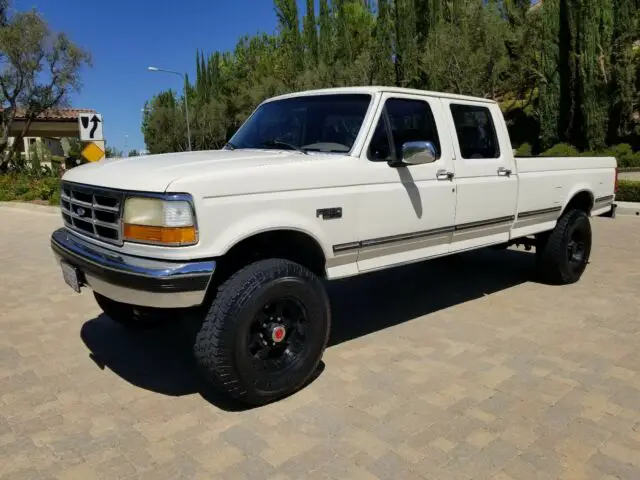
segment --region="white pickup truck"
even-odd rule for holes
[[[497,103],[484,99],[398,88],[358,87],[301,92],[268,99],[257,108],[222,150],[186,152],[107,160],[70,169],[63,177],[61,206],[64,226],[52,234],[51,245],[67,283],[78,292],[89,286],[103,311],[114,320],[131,327],[152,324],[158,318],[179,318],[183,312],[200,314],[203,322],[194,344],[194,354],[205,377],[236,400],[255,405],[270,402],[300,389],[317,368],[329,337],[332,310],[322,282],[484,247],[520,244],[535,248],[540,272],[549,282],[565,284],[579,280],[588,262],[592,243],[590,216],[615,214],[616,158],[514,158],[506,124]]]

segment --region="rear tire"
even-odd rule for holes
[[[94,291],[94,296],[98,304],[105,314],[114,321],[132,330],[139,330],[148,329],[163,323],[168,319],[169,315],[165,310],[146,307],[138,307],[128,304],[115,301]]]
[[[331,319],[329,300],[321,281],[311,272],[299,264],[284,259],[268,259],[255,262],[235,273],[221,285],[196,338],[194,356],[204,377],[217,388],[236,400],[249,405],[263,405],[293,393],[303,387],[317,370],[328,341]]]
[[[538,245],[536,250],[539,272],[545,281],[555,284],[571,284],[577,282],[584,272],[589,261],[592,244],[592,231],[589,218],[586,213],[580,210],[574,209],[568,211],[561,216],[555,228],[549,233],[538,238]]]

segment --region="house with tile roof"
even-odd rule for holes
[[[94,109],[62,108],[57,108],[43,112],[31,121],[27,135],[22,140],[17,150],[25,160],[31,160],[35,154],[42,161],[43,157],[50,156],[67,157],[69,153],[69,138],[79,138],[78,114],[83,113],[95,113]],[[13,144],[21,134],[27,122],[24,111],[18,111],[10,132],[9,145]]]

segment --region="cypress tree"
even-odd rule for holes
[[[333,19],[336,28],[335,35],[337,41],[335,47],[335,55],[339,60],[348,65],[352,63],[353,59],[352,46],[350,42],[350,35],[347,12],[346,13],[347,4],[351,0],[333,0],[332,4],[333,12]]]
[[[579,88],[578,68],[577,59],[578,52],[579,10],[579,5],[572,0],[559,0],[559,30],[557,39],[559,47],[558,52],[558,62],[557,66],[560,80],[560,89],[558,135],[558,140],[574,144],[576,139],[574,133],[576,129],[576,113],[580,107],[577,105]],[[546,10],[546,1],[544,6]]]
[[[216,95],[219,91],[219,85],[220,69],[221,57],[220,52],[217,51],[212,54],[208,60],[207,65],[207,88],[211,95]]]
[[[546,0],[541,15],[542,35],[542,45],[540,59],[540,69],[543,76],[539,86],[538,115],[540,126],[540,145],[543,150],[557,143],[559,137],[559,132],[561,84],[561,77],[559,69],[560,61],[560,48],[559,44],[560,24],[560,0]]]
[[[278,25],[282,42],[284,63],[286,71],[284,80],[287,82],[295,82],[295,77],[302,69],[302,44],[300,36],[298,11],[296,0],[275,0],[275,8],[278,20]]]
[[[202,78],[202,74],[200,66],[201,66],[200,59],[200,52],[198,49],[196,52],[196,89],[199,93],[201,89]]]
[[[574,144],[584,149],[594,149],[604,146],[607,132],[609,101],[607,93],[608,89],[608,76],[611,40],[613,27],[613,2],[609,0],[583,0],[576,12],[579,16],[577,20],[578,30],[576,55],[579,88],[577,92],[578,97],[575,104],[579,107],[576,111],[577,117],[573,134]]]
[[[636,81],[637,75],[640,71],[637,64],[634,60],[634,42],[640,38],[638,21],[640,4],[639,0],[617,0],[614,4],[614,22],[612,44],[611,66],[612,76],[610,85],[611,105],[609,115],[608,138],[609,142],[613,143],[632,134],[633,123],[632,118],[637,97],[637,88]]]
[[[374,42],[375,48],[373,52],[373,81],[378,84],[388,86],[395,85],[395,72],[393,62],[394,55],[393,46],[393,23],[391,7],[389,0],[378,0],[377,11],[377,16],[374,34]]]
[[[208,72],[205,59],[204,54],[200,54],[200,71],[202,78],[201,82],[202,84],[201,90],[202,89],[201,93],[205,99],[209,99],[210,92],[208,88]]]
[[[558,40],[559,48],[558,67],[560,78],[560,109],[558,133],[559,140],[570,143],[582,149],[597,149],[605,144],[608,124],[609,106],[609,63],[613,23],[613,7],[610,0],[583,0],[579,2],[571,0],[560,0],[559,11],[559,31]],[[548,8],[548,2],[544,2],[544,9]],[[545,93],[541,90],[541,97]]]
[[[314,0],[307,0],[306,5],[306,14],[304,18],[304,40],[307,59],[307,63],[312,66],[317,64],[318,60],[318,35],[315,17],[315,11]]]
[[[395,0],[394,4],[395,8],[395,33],[396,47],[395,51],[396,57],[396,84],[399,86],[411,86],[415,80],[417,62],[416,47],[416,12],[414,0]]]
[[[417,0],[415,3],[416,27],[416,56],[425,51],[430,32],[432,32],[441,20],[442,7],[440,0]],[[418,74],[417,84],[425,86],[429,84],[428,73],[427,69],[419,69]]]
[[[333,33],[331,13],[328,0],[320,0],[319,9],[319,55],[320,59],[324,64],[329,65],[332,61],[333,51],[332,47],[333,43]]]
[[[441,0],[423,0],[423,3],[426,3],[428,6],[428,12],[430,28],[435,28],[440,22],[444,21],[445,17],[445,7]]]

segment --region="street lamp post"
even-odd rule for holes
[[[188,104],[188,100],[187,98],[188,94],[186,82],[186,79],[184,75],[178,72],[159,68],[153,66],[149,66],[147,70],[154,72],[162,72],[169,73],[177,75],[181,77],[183,81],[184,91],[185,105],[186,121],[187,127],[188,147],[189,152],[192,150],[189,120]]]

